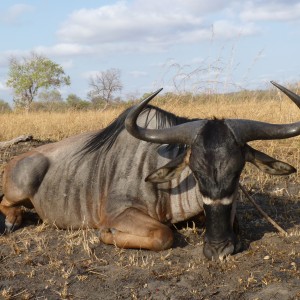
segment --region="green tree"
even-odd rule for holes
[[[34,101],[31,106],[31,110],[34,111],[65,111],[67,107],[66,101],[65,103],[59,91],[57,90],[46,91],[48,90],[44,91],[43,91],[38,94],[38,101]]]
[[[50,91],[43,91],[39,93],[38,97],[39,101],[46,103],[49,103],[62,102],[63,100],[61,93],[57,90],[52,90]]]
[[[0,113],[2,113],[11,112],[12,110],[9,104],[3,100],[1,98],[0,100]]]
[[[81,98],[74,94],[69,94],[67,98],[66,99],[67,104],[69,108],[76,110],[86,110],[90,108],[91,106],[91,102],[83,100]]]
[[[15,94],[14,99],[15,105],[18,107],[24,107],[28,112],[34,99],[40,90],[41,89],[48,89],[52,87],[57,88],[63,85],[70,85],[70,77],[66,76],[62,67],[47,58],[33,52],[29,58],[23,58],[21,61],[14,57],[10,61],[9,71],[8,75],[7,86],[13,88]]]

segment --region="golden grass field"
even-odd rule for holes
[[[285,123],[299,121],[299,110],[288,98],[281,94],[270,94],[270,97],[261,99],[253,94],[253,98],[248,95],[219,95],[207,96],[207,100],[203,101],[197,101],[191,97],[190,100],[180,96],[166,97],[161,96],[154,99],[151,103],[178,115],[193,118],[239,118],[250,119],[274,123]],[[46,112],[31,112],[27,113],[17,112],[0,114],[0,140],[7,140],[23,134],[31,134],[38,139],[45,139],[58,140],[72,135],[90,130],[100,129],[106,126],[124,110],[129,105],[125,104],[110,108],[103,111],[92,110],[88,111]]]

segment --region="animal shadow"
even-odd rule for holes
[[[284,196],[275,196],[269,193],[257,193],[253,198],[258,205],[264,210],[267,215],[271,218],[281,227],[286,231],[294,227],[295,225],[300,224],[300,202]],[[239,222],[240,233],[242,245],[241,251],[249,249],[251,242],[259,240],[267,233],[273,232],[277,232],[276,228],[268,222],[248,200],[244,199],[239,202],[237,210],[237,215]]]
[[[41,220],[36,212],[33,211],[35,210],[25,210],[23,213],[23,221],[21,226],[15,229],[16,230],[33,225],[37,225],[42,222],[41,221]],[[0,235],[2,235],[6,233],[5,222],[5,217],[1,212],[0,215]]]

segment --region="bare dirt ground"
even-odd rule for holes
[[[4,217],[0,217],[0,299],[177,299],[300,299],[300,203],[299,196],[299,187],[287,178],[282,179],[283,185],[276,190],[266,187],[263,192],[253,186],[251,193],[264,210],[290,234],[286,237],[279,235],[271,225],[265,221],[243,196],[239,202],[238,213],[242,242],[242,251],[229,257],[223,262],[206,261],[202,253],[203,222],[199,219],[174,227],[175,241],[175,248],[157,253],[140,250],[124,250],[102,244],[99,239],[97,230],[84,230],[70,231],[57,229],[42,223],[33,211],[26,211],[26,225],[9,235],[4,234]],[[33,141],[12,146],[0,151],[0,167],[13,156],[27,151],[43,142]]]

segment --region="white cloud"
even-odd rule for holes
[[[0,52],[0,68],[6,68],[9,66],[9,62],[11,57],[15,57],[19,58],[24,57],[29,57],[33,51],[41,55],[48,57],[48,56],[53,57],[67,57],[68,59],[63,62],[62,65],[67,68],[73,67],[73,61],[68,56],[73,56],[91,54],[96,50],[91,47],[77,44],[70,44],[64,43],[66,44],[58,44],[51,46],[37,46],[29,50],[11,50]]]
[[[300,17],[300,1],[273,1],[257,2],[253,1],[251,2],[247,2],[240,14],[240,18],[245,21],[289,21],[298,20]]]
[[[252,23],[245,23],[239,24],[226,20],[217,20],[213,25],[214,37],[223,39],[230,39],[236,37],[253,35],[258,33],[261,31]]]
[[[62,43],[52,46],[48,47],[44,46],[38,46],[33,49],[35,51],[42,54],[47,55],[63,56],[76,55],[89,54],[93,52],[92,48],[88,46],[78,44],[74,43]]]
[[[153,53],[166,51],[171,47],[177,44],[194,43],[212,38],[212,26],[215,39],[228,39],[239,36],[258,34],[259,30],[250,22],[229,21],[210,19],[210,14],[219,12],[230,7],[236,1],[232,0],[226,2],[219,0],[206,2],[195,0],[158,0],[148,1],[136,0],[132,2],[125,1],[92,9],[81,9],[73,12],[62,25],[57,34],[61,42],[50,46],[36,46],[32,50],[47,56],[71,56],[92,54],[103,55],[122,51],[122,53],[143,52]],[[17,20],[20,16],[33,10],[34,6],[18,4],[10,7],[9,12],[6,12],[6,20]],[[31,51],[20,51],[9,51],[10,55],[25,56]]]
[[[137,11],[152,12],[159,12],[163,14],[168,14],[173,12],[184,14],[200,15],[216,12],[229,6],[231,2],[234,2],[234,0],[230,0],[226,1],[222,0],[207,1],[191,0],[153,0],[151,1],[137,0],[133,2],[132,9]]]
[[[58,32],[59,37],[65,42],[80,43],[106,43],[117,42],[144,41],[150,43],[156,43],[166,38],[170,38],[170,33],[174,34],[179,33],[187,32],[202,25],[202,17],[177,12],[165,13],[133,10],[123,2],[118,3],[110,6],[105,6],[95,9],[83,9],[73,13]]]
[[[2,21],[3,23],[12,24],[19,24],[21,21],[23,16],[34,11],[34,6],[25,4],[15,4],[7,9],[7,10],[0,13],[0,22]]]
[[[226,8],[230,5],[231,1],[225,2],[220,0],[207,2],[192,0],[182,1],[184,0],[145,1],[137,0],[130,4],[127,2],[118,2],[112,5],[108,5],[93,9],[83,9],[75,11],[72,13],[57,32],[59,39],[64,43],[69,43],[94,45],[99,45],[103,48],[113,45],[121,50],[130,51],[165,51],[169,47],[181,43],[193,43],[210,39],[212,35],[211,25],[213,24],[216,31],[216,38],[231,38],[236,36],[256,34],[257,30],[253,25],[246,22],[240,24],[220,21],[209,20],[209,13],[214,13]]]

